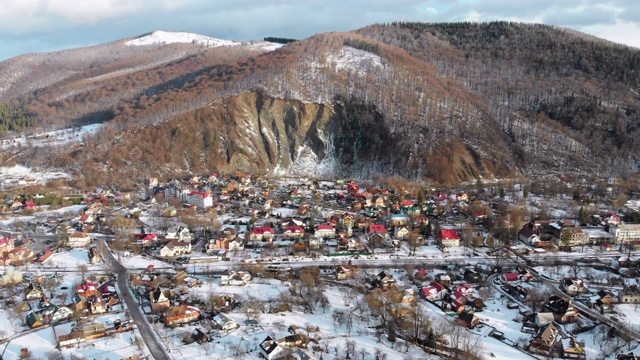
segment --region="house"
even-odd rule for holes
[[[48,314],[52,323],[54,323],[69,319],[73,316],[73,311],[64,305],[59,307],[54,305],[50,305],[44,312]],[[49,312],[46,310],[52,310]]]
[[[459,247],[460,245],[460,239],[455,229],[442,229],[438,235],[438,239],[441,246],[446,247]]]
[[[304,237],[305,231],[302,227],[298,226],[289,226],[284,230],[283,234],[283,238],[288,239],[296,239]]]
[[[520,279],[520,274],[517,272],[509,272],[501,275],[501,278],[503,282],[510,282],[519,281]]]
[[[81,314],[89,311],[89,304],[86,298],[83,296],[76,294],[72,297],[70,308],[76,313],[77,313]]]
[[[270,243],[275,235],[275,230],[270,227],[266,226],[255,226],[250,235],[250,240],[255,241],[269,242]]]
[[[35,312],[32,312],[27,315],[25,320],[27,324],[30,328],[36,328],[42,326],[46,324],[45,320],[39,313]]]
[[[54,252],[50,250],[45,253],[45,254],[38,258],[38,262],[42,263],[43,264],[47,262],[53,258],[54,254]]]
[[[336,234],[335,229],[332,225],[326,224],[320,224],[322,225],[317,225],[315,229],[315,235],[316,237],[329,238],[334,238]]]
[[[469,269],[465,269],[463,276],[466,281],[473,283],[478,283],[482,281],[482,277],[480,274],[473,270]]]
[[[216,315],[212,319],[215,324],[216,327],[221,330],[225,332],[230,332],[238,328],[239,326],[234,319],[233,319],[221,312]]]
[[[574,307],[570,298],[568,300],[552,295],[548,300],[544,307],[554,314],[555,321],[562,324],[571,322],[575,321],[579,314],[579,313]]]
[[[404,226],[399,226],[394,228],[394,234],[395,238],[400,239],[408,239],[410,232],[408,228]]]
[[[562,282],[562,289],[569,295],[573,296],[579,294],[587,293],[589,291],[587,287],[584,283],[584,281],[578,278],[564,278]]]
[[[142,246],[147,247],[154,245],[157,241],[158,239],[158,235],[154,233],[150,233],[152,234],[146,234],[140,239]]]
[[[640,303],[640,290],[639,292],[637,288],[629,288],[620,292],[618,297],[619,299],[619,303],[633,303],[635,304]]]
[[[156,290],[150,291],[149,296],[149,303],[150,301],[152,311],[157,312],[163,311],[169,309],[171,305],[170,301],[172,297],[171,290],[167,288],[163,289],[159,288],[154,289]]]
[[[41,298],[44,294],[41,288],[38,286],[32,283],[30,283],[26,293],[25,295],[25,299],[28,300],[32,300]]]
[[[94,222],[95,220],[91,214],[85,213],[79,217],[78,221],[83,224],[90,224]]]
[[[277,341],[270,336],[267,336],[259,345],[261,358],[262,357],[267,360],[274,360],[279,359],[286,356],[284,347],[280,345]]]
[[[191,253],[191,241],[181,241],[178,239],[173,239],[166,244],[160,251],[160,256],[167,257],[172,257]]]
[[[203,332],[200,328],[196,328],[193,332],[191,336],[193,340],[197,342],[198,344],[202,344],[206,342],[211,342],[212,340],[211,336],[207,333]]]
[[[436,282],[437,282],[446,287],[447,286],[451,285],[452,282],[451,277],[449,274],[443,273],[438,273],[440,274],[436,274],[434,278]]]
[[[371,288],[380,288],[383,290],[389,289],[391,287],[395,286],[396,282],[392,275],[387,274],[383,271],[382,271],[376,275],[372,278],[367,286]]]
[[[409,224],[410,222],[410,217],[406,214],[401,213],[403,214],[391,214],[388,220],[388,224],[392,226],[405,226]]]
[[[107,304],[105,300],[100,296],[97,296],[90,298],[89,302],[91,314],[101,314],[106,312],[107,310]]]
[[[197,320],[200,318],[201,314],[200,310],[194,307],[189,306],[185,305],[178,305],[180,306],[175,306],[168,309],[164,318],[163,321],[167,326],[175,326],[180,324],[192,322]]]
[[[89,235],[84,233],[76,232],[69,236],[69,237],[66,244],[67,246],[76,248],[88,246],[91,240],[91,239]]]
[[[376,234],[380,234],[385,238],[388,234],[386,227],[382,224],[370,224],[369,226],[369,230],[368,232],[369,236]]]
[[[557,341],[560,335],[560,330],[555,322],[551,322],[538,330],[531,340],[528,347],[529,351],[541,354],[548,355],[553,355],[553,351]]]
[[[554,322],[555,320],[554,314],[550,312],[540,312],[535,315],[535,323],[539,328],[545,326],[550,323]]]
[[[352,265],[338,265],[335,270],[336,278],[338,280],[344,280],[346,279],[355,277],[355,267]]]
[[[448,290],[444,286],[437,282],[430,282],[429,286],[423,287],[419,293],[420,296],[425,299],[431,301],[443,300],[447,296]]]
[[[186,226],[175,226],[168,229],[165,237],[168,239],[177,239],[178,241],[185,242],[189,242],[192,240],[192,236],[189,230]]]
[[[458,316],[455,323],[459,324],[459,325],[467,327],[468,329],[472,329],[479,323],[479,319],[473,312],[469,311],[463,311],[458,314]]]
[[[562,357],[565,359],[586,359],[585,346],[584,342],[577,341],[575,337],[571,336],[567,337],[561,339],[562,349]]]
[[[98,295],[98,290],[99,284],[90,282],[91,281],[87,281],[83,284],[79,284],[81,285],[76,286],[76,293],[86,298],[87,298]]]

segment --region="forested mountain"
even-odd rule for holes
[[[382,174],[433,180],[440,183],[464,181],[480,177],[577,172],[606,175],[635,171],[639,153],[640,51],[558,27],[498,22],[485,24],[465,23],[443,24],[400,23],[374,25],[350,32],[321,34],[276,48],[264,43],[205,46],[201,43],[128,45],[124,40],[94,47],[49,54],[27,55],[0,63],[0,83],[9,84],[0,90],[0,100],[36,119],[27,125],[42,128],[73,126],[97,122],[104,123],[99,134],[76,147],[22,149],[22,162],[60,166],[81,175],[86,182],[136,180],[149,176],[168,176],[182,173],[239,168],[266,173],[303,173],[320,176],[331,174],[366,177]],[[100,60],[79,60],[63,67],[70,58],[85,58],[78,53],[100,53]],[[38,84],[34,73],[52,74]]]

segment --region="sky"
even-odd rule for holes
[[[301,39],[323,32],[352,30],[372,24],[399,21],[442,22],[472,21],[477,22],[500,20],[556,25],[570,28],[623,44],[640,48],[640,1],[636,0],[241,0],[0,0],[0,61],[25,53],[46,52],[98,44],[136,36],[156,30],[191,32],[218,38],[241,41],[258,40],[271,36]]]

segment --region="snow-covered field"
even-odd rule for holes
[[[192,33],[182,32],[154,31],[154,32],[126,42],[124,43],[129,46],[138,46],[179,43],[188,43],[206,46],[208,47],[227,46],[234,46],[239,45],[242,43],[229,40],[225,40],[206,36]]]
[[[0,148],[8,148],[22,146],[58,146],[68,144],[72,142],[82,142],[89,136],[95,135],[101,129],[101,124],[93,124],[84,126],[46,132],[39,133],[34,135],[23,136],[12,139],[4,140],[0,143]]]
[[[50,170],[42,170],[30,168],[20,165],[16,165],[11,167],[0,167],[0,188],[14,188],[28,185],[30,183],[44,184],[53,179],[68,178],[68,174],[60,171]]]

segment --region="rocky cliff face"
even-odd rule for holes
[[[121,176],[141,177],[151,175],[168,175],[175,172],[202,172],[214,169],[225,171],[243,169],[256,173],[305,175],[321,177],[334,176],[354,176],[366,178],[376,175],[395,175],[411,178],[433,177],[442,181],[459,181],[488,173],[507,174],[511,171],[499,157],[475,152],[472,146],[460,141],[447,142],[439,149],[432,149],[423,141],[427,128],[414,133],[392,131],[388,121],[375,107],[358,101],[339,97],[324,104],[307,103],[297,100],[287,100],[271,97],[260,92],[248,92],[218,101],[210,106],[187,113],[160,124],[125,132],[108,146],[95,145],[92,161],[109,164],[110,168],[101,176]],[[155,144],[170,144],[162,151]],[[139,144],[148,144],[156,151],[150,151]],[[120,163],[125,157],[127,163]]]

